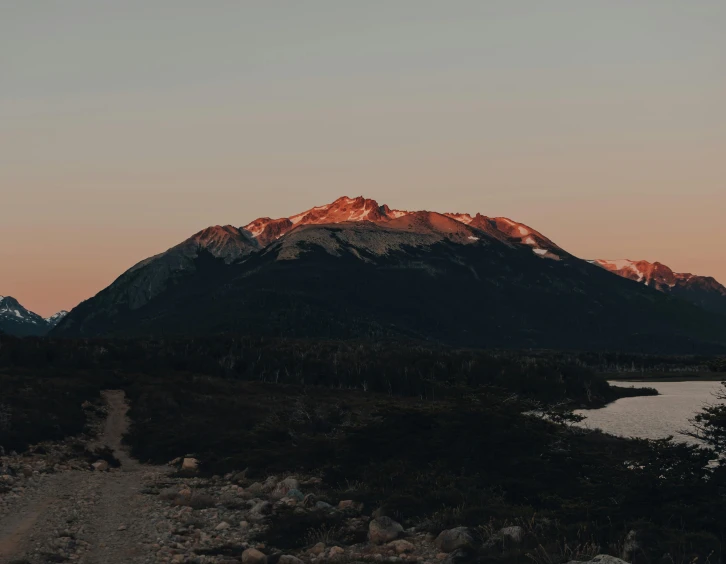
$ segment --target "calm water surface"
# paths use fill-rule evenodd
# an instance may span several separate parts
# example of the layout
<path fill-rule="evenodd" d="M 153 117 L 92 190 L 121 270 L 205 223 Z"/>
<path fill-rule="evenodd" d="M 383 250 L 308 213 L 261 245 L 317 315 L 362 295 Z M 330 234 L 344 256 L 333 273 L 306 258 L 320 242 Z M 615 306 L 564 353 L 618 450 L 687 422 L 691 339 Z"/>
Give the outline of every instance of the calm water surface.
<path fill-rule="evenodd" d="M 688 421 L 705 405 L 716 403 L 716 399 L 712 394 L 721 387 L 720 382 L 712 381 L 656 382 L 641 383 L 611 381 L 611 384 L 626 387 L 651 387 L 657 389 L 660 395 L 629 398 L 623 398 L 601 409 L 591 410 L 579 410 L 575 412 L 586 417 L 580 425 L 592 428 L 598 428 L 609 433 L 622 436 L 653 439 L 664 438 L 671 435 L 677 440 L 688 442 L 698 442 L 691 438 L 681 435 L 680 431 L 692 428 Z"/>

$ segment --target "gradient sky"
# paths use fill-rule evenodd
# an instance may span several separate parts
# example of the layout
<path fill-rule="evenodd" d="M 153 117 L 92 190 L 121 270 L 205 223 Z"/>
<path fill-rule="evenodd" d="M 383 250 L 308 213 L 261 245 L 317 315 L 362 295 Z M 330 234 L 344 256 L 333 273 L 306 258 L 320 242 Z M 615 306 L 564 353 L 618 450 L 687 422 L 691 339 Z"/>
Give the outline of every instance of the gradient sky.
<path fill-rule="evenodd" d="M 259 216 L 284 217 L 344 195 L 364 195 L 396 208 L 505 215 L 532 226 L 582 258 L 656 259 L 677 270 L 712 275 L 726 282 L 726 3 L 722 0 L 506 0 L 284 1 L 86 0 L 3 0 L 0 4 L 0 295 L 12 295 L 43 316 L 71 307 L 99 291 L 135 262 L 169 247 L 210 224 L 242 225 Z"/>

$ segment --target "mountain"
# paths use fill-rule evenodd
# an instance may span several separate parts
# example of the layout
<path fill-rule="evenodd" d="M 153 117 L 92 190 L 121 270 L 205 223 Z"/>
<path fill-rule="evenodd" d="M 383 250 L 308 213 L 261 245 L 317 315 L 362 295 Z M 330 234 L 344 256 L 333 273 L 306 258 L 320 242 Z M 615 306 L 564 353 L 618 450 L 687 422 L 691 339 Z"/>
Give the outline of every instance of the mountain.
<path fill-rule="evenodd" d="M 0 296 L 0 331 L 10 335 L 19 336 L 36 336 L 45 335 L 59 323 L 68 313 L 67 311 L 61 311 L 50 317 L 44 319 L 39 315 L 23 307 L 15 298 L 8 296 Z"/>
<path fill-rule="evenodd" d="M 55 327 L 66 316 L 69 312 L 65 310 L 62 310 L 49 317 L 44 319 L 47 325 L 49 330 Z"/>
<path fill-rule="evenodd" d="M 659 262 L 635 261 L 624 259 L 618 260 L 596 260 L 591 262 L 622 277 L 639 282 L 662 292 L 676 296 L 691 302 L 705 309 L 726 314 L 726 288 L 712 277 L 695 275 L 688 273 L 677 273 L 667 266 Z"/>
<path fill-rule="evenodd" d="M 345 197 L 287 218 L 260 218 L 242 227 L 220 226 L 207 228 L 165 252 L 138 263 L 96 296 L 77 306 L 51 333 L 61 337 L 194 335 L 229 332 L 309 338 L 414 338 L 461 346 L 581 348 L 684 351 L 726 350 L 726 319 L 642 285 L 634 284 L 572 255 L 532 228 L 507 218 L 465 214 L 393 210 L 370 199 Z"/>
<path fill-rule="evenodd" d="M 46 334 L 50 328 L 48 322 L 40 316 L 28 310 L 19 303 L 15 298 L 8 296 L 0 296 L 0 331 L 12 335 L 19 336 L 42 335 Z"/>

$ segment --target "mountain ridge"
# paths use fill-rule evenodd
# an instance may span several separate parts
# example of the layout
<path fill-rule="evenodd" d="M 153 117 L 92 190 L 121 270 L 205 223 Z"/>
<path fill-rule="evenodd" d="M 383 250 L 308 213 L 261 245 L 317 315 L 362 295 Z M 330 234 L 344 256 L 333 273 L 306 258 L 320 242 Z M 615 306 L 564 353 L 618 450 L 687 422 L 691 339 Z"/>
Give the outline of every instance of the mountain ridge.
<path fill-rule="evenodd" d="M 41 336 L 46 334 L 56 326 L 69 312 L 62 310 L 46 319 L 22 306 L 18 300 L 10 296 L 0 296 L 0 331 L 16 336 Z"/>
<path fill-rule="evenodd" d="M 246 332 L 283 336 L 341 338 L 400 336 L 471 346 L 568 346 L 604 348 L 622 345 L 621 341 L 655 343 L 676 342 L 726 346 L 726 318 L 716 317 L 691 305 L 609 273 L 606 269 L 573 256 L 535 229 L 507 218 L 453 213 L 394 210 L 371 199 L 345 197 L 287 218 L 259 218 L 241 227 L 217 226 L 204 229 L 171 249 L 137 264 L 97 295 L 76 307 L 52 333 L 59 336 L 152 335 L 181 333 Z"/>

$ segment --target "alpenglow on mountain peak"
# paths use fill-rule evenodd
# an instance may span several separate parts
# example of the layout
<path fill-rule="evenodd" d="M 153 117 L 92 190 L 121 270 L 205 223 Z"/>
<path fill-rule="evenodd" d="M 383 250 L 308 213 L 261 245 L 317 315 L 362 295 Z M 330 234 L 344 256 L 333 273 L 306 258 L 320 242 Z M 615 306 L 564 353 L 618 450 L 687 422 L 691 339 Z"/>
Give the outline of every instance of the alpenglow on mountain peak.
<path fill-rule="evenodd" d="M 590 262 L 622 277 L 645 285 L 661 292 L 685 299 L 706 309 L 726 314 L 726 288 L 712 277 L 676 272 L 669 267 L 659 262 L 626 259 L 610 260 L 598 259 Z"/>
<path fill-rule="evenodd" d="M 366 222 L 415 231 L 428 227 L 446 232 L 445 218 L 451 219 L 459 223 L 488 233 L 495 238 L 503 238 L 529 246 L 536 255 L 549 258 L 556 258 L 561 250 L 558 246 L 538 232 L 523 224 L 501 217 L 490 218 L 481 214 L 445 213 L 391 209 L 388 205 L 380 205 L 377 201 L 360 196 L 354 198 L 343 196 L 328 204 L 318 206 L 286 218 L 273 219 L 268 217 L 259 218 L 238 229 L 255 240 L 260 247 L 266 246 L 296 228 L 307 225 L 321 225 L 351 222 Z M 470 241 L 478 240 L 475 234 L 470 234 Z"/>

